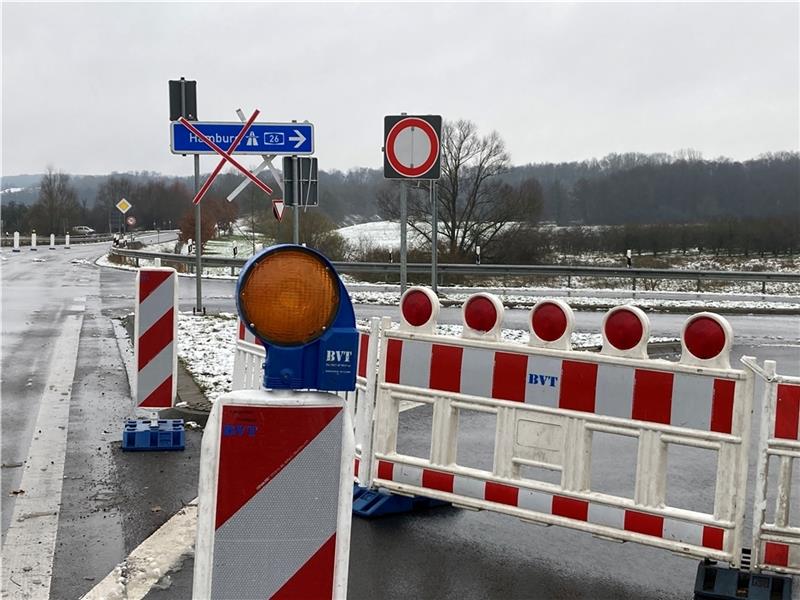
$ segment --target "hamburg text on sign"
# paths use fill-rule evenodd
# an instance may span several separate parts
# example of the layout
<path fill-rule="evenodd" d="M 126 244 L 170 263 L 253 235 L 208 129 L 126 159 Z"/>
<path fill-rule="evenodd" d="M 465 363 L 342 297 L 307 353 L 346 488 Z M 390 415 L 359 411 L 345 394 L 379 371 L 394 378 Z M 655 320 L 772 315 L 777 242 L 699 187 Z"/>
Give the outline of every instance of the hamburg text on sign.
<path fill-rule="evenodd" d="M 314 153 L 314 128 L 312 123 L 253 123 L 235 150 L 235 154 L 280 155 L 307 155 Z M 178 154 L 212 154 L 216 153 L 202 139 L 178 122 L 172 122 L 170 126 L 171 130 L 171 152 Z M 242 128 L 242 122 L 193 122 L 195 127 L 212 141 L 226 151 L 230 147 Z"/>

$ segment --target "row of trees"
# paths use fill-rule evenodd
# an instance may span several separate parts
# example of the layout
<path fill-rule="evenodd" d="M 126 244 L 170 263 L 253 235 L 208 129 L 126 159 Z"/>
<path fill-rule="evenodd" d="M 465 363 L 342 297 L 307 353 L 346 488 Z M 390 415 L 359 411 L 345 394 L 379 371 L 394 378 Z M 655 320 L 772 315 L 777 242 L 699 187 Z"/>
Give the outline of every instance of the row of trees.
<path fill-rule="evenodd" d="M 728 218 L 700 224 L 658 224 L 590 227 L 582 226 L 564 227 L 536 226 L 510 230 L 499 237 L 495 244 L 482 253 L 487 260 L 497 263 L 521 264 L 530 263 L 557 263 L 564 256 L 572 257 L 599 252 L 617 254 L 621 257 L 630 249 L 633 254 L 658 256 L 670 253 L 700 253 L 729 256 L 759 257 L 784 255 L 795 256 L 800 252 L 800 217 L 749 219 Z"/>

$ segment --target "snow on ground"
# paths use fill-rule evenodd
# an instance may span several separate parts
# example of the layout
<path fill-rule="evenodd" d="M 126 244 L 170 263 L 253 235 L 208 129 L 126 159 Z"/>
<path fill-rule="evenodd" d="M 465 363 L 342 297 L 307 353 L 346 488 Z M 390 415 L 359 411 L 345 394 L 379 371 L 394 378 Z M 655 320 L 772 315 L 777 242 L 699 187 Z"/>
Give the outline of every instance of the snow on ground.
<path fill-rule="evenodd" d="M 231 386 L 238 320 L 234 315 L 224 313 L 218 316 L 196 316 L 190 313 L 179 313 L 178 326 L 178 357 L 184 364 L 206 396 L 209 401 L 213 402 L 222 394 L 231 390 Z"/>
<path fill-rule="evenodd" d="M 382 248 L 388 250 L 398 250 L 400 246 L 400 223 L 391 221 L 375 221 L 341 228 L 336 231 L 354 248 Z M 409 248 L 422 247 L 425 243 L 425 238 L 409 226 L 407 230 Z"/>

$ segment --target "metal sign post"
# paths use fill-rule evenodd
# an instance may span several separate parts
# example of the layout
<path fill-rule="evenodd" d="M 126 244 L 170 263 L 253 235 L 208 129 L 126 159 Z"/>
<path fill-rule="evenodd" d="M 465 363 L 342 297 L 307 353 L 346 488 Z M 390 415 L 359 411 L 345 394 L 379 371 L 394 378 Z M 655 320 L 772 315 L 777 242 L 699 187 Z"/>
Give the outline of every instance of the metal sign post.
<path fill-rule="evenodd" d="M 300 215 L 299 210 L 299 181 L 298 184 L 294 185 L 292 193 L 293 209 L 293 244 L 299 244 L 299 219 Z M 298 168 L 298 156 L 292 156 L 291 160 L 294 174 L 299 175 Z"/>
<path fill-rule="evenodd" d="M 407 185 L 405 181 L 401 181 L 400 206 L 400 282 L 401 294 L 405 292 L 407 285 Z"/>
<path fill-rule="evenodd" d="M 437 271 L 438 259 L 438 209 L 437 186 L 435 179 L 430 181 L 431 189 L 432 217 L 431 248 L 432 252 L 431 257 L 432 268 L 431 272 L 432 282 L 432 289 L 435 294 L 438 294 L 438 275 Z"/>
<path fill-rule="evenodd" d="M 195 310 L 197 314 L 201 313 L 203 309 L 202 304 L 202 243 L 201 220 L 201 208 L 199 202 L 195 204 L 195 220 L 196 258 L 196 305 Z M 199 154 L 194 154 L 194 186 L 195 196 L 199 191 L 200 163 Z"/>

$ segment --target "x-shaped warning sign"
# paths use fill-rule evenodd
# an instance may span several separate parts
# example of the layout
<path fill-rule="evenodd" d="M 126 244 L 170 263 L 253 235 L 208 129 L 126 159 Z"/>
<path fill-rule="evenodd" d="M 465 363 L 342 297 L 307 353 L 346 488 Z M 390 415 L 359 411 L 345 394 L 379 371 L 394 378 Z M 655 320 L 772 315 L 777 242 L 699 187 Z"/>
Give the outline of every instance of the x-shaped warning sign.
<path fill-rule="evenodd" d="M 227 152 L 221 148 L 183 117 L 179 117 L 179 122 L 189 129 L 191 132 L 222 157 L 222 159 L 198 192 L 193 199 L 194 204 L 199 203 L 226 162 L 228 162 L 240 171 L 260 188 L 268 194 L 272 194 L 273 190 L 237 161 L 231 156 L 242 139 L 260 112 L 259 110 L 255 110 L 253 114 L 244 125 L 233 141 Z"/>

